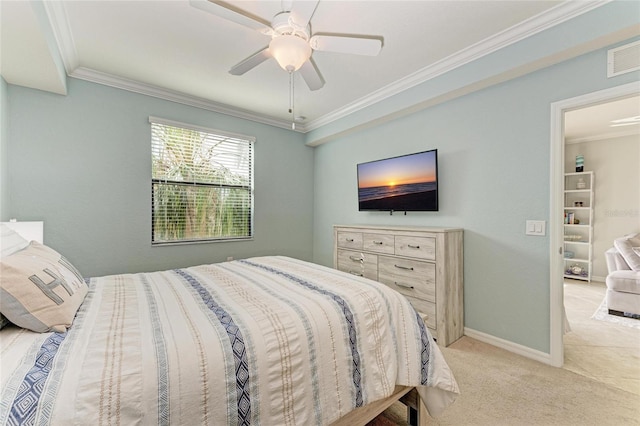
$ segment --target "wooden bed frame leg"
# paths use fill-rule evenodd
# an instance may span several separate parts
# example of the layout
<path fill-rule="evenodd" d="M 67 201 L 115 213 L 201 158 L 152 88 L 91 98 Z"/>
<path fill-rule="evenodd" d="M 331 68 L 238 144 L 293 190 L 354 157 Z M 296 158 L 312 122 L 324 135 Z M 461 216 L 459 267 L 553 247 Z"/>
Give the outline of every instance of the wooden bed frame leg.
<path fill-rule="evenodd" d="M 407 421 L 410 426 L 427 426 L 430 422 L 431 417 L 424 403 L 418 394 L 417 390 L 414 388 L 399 400 L 407 407 Z"/>
<path fill-rule="evenodd" d="M 417 426 L 418 418 L 418 411 L 415 409 L 411 407 L 407 406 L 407 415 L 408 425 L 411 426 Z"/>
<path fill-rule="evenodd" d="M 398 401 L 411 391 L 415 391 L 415 388 L 407 386 L 396 386 L 392 395 L 364 406 L 355 409 L 345 415 L 331 424 L 331 426 L 342 426 L 365 425 L 397 401 Z"/>
<path fill-rule="evenodd" d="M 409 426 L 428 426 L 428 418 L 430 417 L 426 408 L 426 407 L 420 398 L 418 398 L 418 403 L 419 405 L 418 410 L 407 405 L 407 418 Z"/>

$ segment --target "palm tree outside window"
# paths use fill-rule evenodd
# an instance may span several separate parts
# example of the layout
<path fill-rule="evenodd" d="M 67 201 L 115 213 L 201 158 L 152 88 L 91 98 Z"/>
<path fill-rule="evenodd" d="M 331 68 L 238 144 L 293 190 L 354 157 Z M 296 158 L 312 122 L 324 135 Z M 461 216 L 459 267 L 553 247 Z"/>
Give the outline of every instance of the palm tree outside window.
<path fill-rule="evenodd" d="M 150 116 L 152 149 L 152 177 L 151 181 L 152 209 L 152 244 L 164 244 L 249 239 L 253 238 L 253 150 L 254 138 L 199 127 Z"/>

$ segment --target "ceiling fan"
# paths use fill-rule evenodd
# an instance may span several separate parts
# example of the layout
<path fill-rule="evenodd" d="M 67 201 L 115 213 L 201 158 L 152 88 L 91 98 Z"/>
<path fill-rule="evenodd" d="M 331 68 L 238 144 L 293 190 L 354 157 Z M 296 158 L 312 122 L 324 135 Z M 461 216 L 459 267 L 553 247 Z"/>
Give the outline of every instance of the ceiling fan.
<path fill-rule="evenodd" d="M 270 23 L 227 2 L 216 0 L 190 0 L 191 5 L 271 37 L 269 45 L 232 67 L 228 72 L 233 75 L 242 75 L 273 56 L 283 69 L 291 73 L 299 71 L 310 90 L 317 90 L 323 87 L 325 82 L 311 56 L 313 50 L 375 56 L 380 52 L 383 38 L 375 36 L 357 36 L 322 34 L 311 34 L 310 21 L 320 0 L 303 0 L 283 1 L 283 11 L 275 15 Z"/>

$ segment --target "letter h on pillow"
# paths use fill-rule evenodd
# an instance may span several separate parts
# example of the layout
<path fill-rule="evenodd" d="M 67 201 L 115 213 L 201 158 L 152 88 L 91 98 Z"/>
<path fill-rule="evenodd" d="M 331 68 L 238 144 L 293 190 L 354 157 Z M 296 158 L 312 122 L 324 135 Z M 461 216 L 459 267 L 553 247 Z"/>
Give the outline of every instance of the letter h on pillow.
<path fill-rule="evenodd" d="M 0 281 L 0 312 L 16 325 L 38 332 L 56 331 L 63 332 L 72 324 L 75 315 L 87 293 L 88 288 L 77 269 L 56 251 L 33 240 L 28 247 L 2 259 Z"/>

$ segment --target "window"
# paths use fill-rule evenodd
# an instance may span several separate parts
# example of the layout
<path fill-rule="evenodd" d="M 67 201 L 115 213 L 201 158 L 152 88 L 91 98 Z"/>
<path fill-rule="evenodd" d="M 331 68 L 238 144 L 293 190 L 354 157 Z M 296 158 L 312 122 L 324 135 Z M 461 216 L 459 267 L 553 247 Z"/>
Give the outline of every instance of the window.
<path fill-rule="evenodd" d="M 152 147 L 152 244 L 249 239 L 253 237 L 253 148 L 254 138 L 227 133 L 157 118 L 150 116 Z"/>

